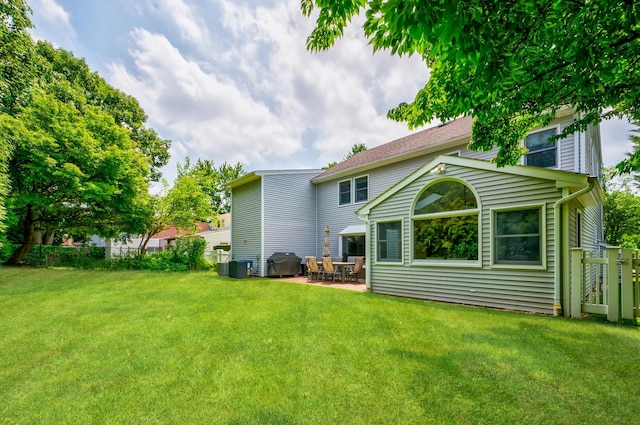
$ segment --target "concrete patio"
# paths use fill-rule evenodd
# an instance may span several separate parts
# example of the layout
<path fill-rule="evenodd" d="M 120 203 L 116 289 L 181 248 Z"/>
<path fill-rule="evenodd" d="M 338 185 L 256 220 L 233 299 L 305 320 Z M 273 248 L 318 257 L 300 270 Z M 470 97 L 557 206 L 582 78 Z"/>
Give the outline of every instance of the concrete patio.
<path fill-rule="evenodd" d="M 364 282 L 364 279 L 360 279 L 360 283 L 352 282 L 344 282 L 338 281 L 334 282 L 330 281 L 322 281 L 318 280 L 308 281 L 306 276 L 299 276 L 295 277 L 269 278 L 271 279 L 280 281 L 319 286 L 342 289 L 364 292 L 366 291 L 366 286 Z"/>

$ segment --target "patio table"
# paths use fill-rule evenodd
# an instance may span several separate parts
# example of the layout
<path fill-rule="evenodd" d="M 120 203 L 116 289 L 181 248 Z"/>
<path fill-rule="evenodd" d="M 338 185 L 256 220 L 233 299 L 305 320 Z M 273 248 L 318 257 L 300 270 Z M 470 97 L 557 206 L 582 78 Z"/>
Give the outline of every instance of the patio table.
<path fill-rule="evenodd" d="M 332 262 L 334 266 L 340 269 L 343 284 L 345 281 L 345 270 L 347 266 L 355 266 L 355 262 L 351 262 L 349 261 L 345 262 L 341 261 L 334 261 Z"/>

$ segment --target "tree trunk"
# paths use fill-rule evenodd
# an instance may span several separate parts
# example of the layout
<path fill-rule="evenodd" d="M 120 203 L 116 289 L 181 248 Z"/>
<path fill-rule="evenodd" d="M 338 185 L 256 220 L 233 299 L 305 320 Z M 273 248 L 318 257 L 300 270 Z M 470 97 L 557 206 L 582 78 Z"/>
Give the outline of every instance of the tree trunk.
<path fill-rule="evenodd" d="M 33 247 L 37 242 L 37 238 L 38 234 L 35 229 L 34 214 L 33 208 L 30 205 L 27 209 L 27 213 L 24 225 L 24 242 L 13 254 L 7 263 L 14 265 L 19 265 L 22 261 L 25 255 L 28 254 Z"/>
<path fill-rule="evenodd" d="M 143 236 L 140 247 L 139 248 L 139 259 L 141 259 L 146 253 L 146 248 L 153 234 L 150 232 Z"/>
<path fill-rule="evenodd" d="M 42 243 L 45 245 L 53 245 L 55 234 L 55 229 L 48 228 L 44 234 Z"/>

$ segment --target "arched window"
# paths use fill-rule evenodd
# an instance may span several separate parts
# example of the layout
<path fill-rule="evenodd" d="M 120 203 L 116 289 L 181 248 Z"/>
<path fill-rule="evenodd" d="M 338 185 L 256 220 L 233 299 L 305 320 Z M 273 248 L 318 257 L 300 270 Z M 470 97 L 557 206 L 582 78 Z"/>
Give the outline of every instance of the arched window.
<path fill-rule="evenodd" d="M 479 214 L 478 203 L 474 193 L 469 187 L 457 180 L 440 180 L 426 188 L 417 198 L 413 212 L 413 255 L 415 259 L 466 260 L 478 260 Z"/>

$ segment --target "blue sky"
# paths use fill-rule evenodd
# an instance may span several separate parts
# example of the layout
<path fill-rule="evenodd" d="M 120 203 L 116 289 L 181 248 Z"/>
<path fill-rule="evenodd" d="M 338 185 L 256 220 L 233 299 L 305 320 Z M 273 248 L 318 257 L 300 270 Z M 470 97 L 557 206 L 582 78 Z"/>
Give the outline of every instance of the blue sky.
<path fill-rule="evenodd" d="M 28 0 L 33 10 L 34 37 L 47 40 L 84 58 L 92 70 L 96 71 L 112 85 L 137 98 L 149 117 L 148 124 L 157 130 L 161 136 L 172 140 L 171 163 L 163 171 L 170 180 L 175 174 L 175 161 L 182 162 L 185 156 L 213 160 L 216 164 L 241 162 L 246 170 L 265 169 L 316 168 L 344 157 L 355 142 L 373 147 L 410 133 L 404 124 L 387 120 L 386 111 L 403 101 L 410 101 L 428 77 L 428 70 L 418 58 L 392 57 L 384 51 L 374 54 L 363 38 L 359 23 L 355 22 L 331 51 L 317 54 L 306 52 L 304 44 L 314 22 L 300 15 L 300 0 Z M 612 165 L 622 159 L 630 148 L 628 123 L 617 120 L 601 124 L 605 165 Z"/>

